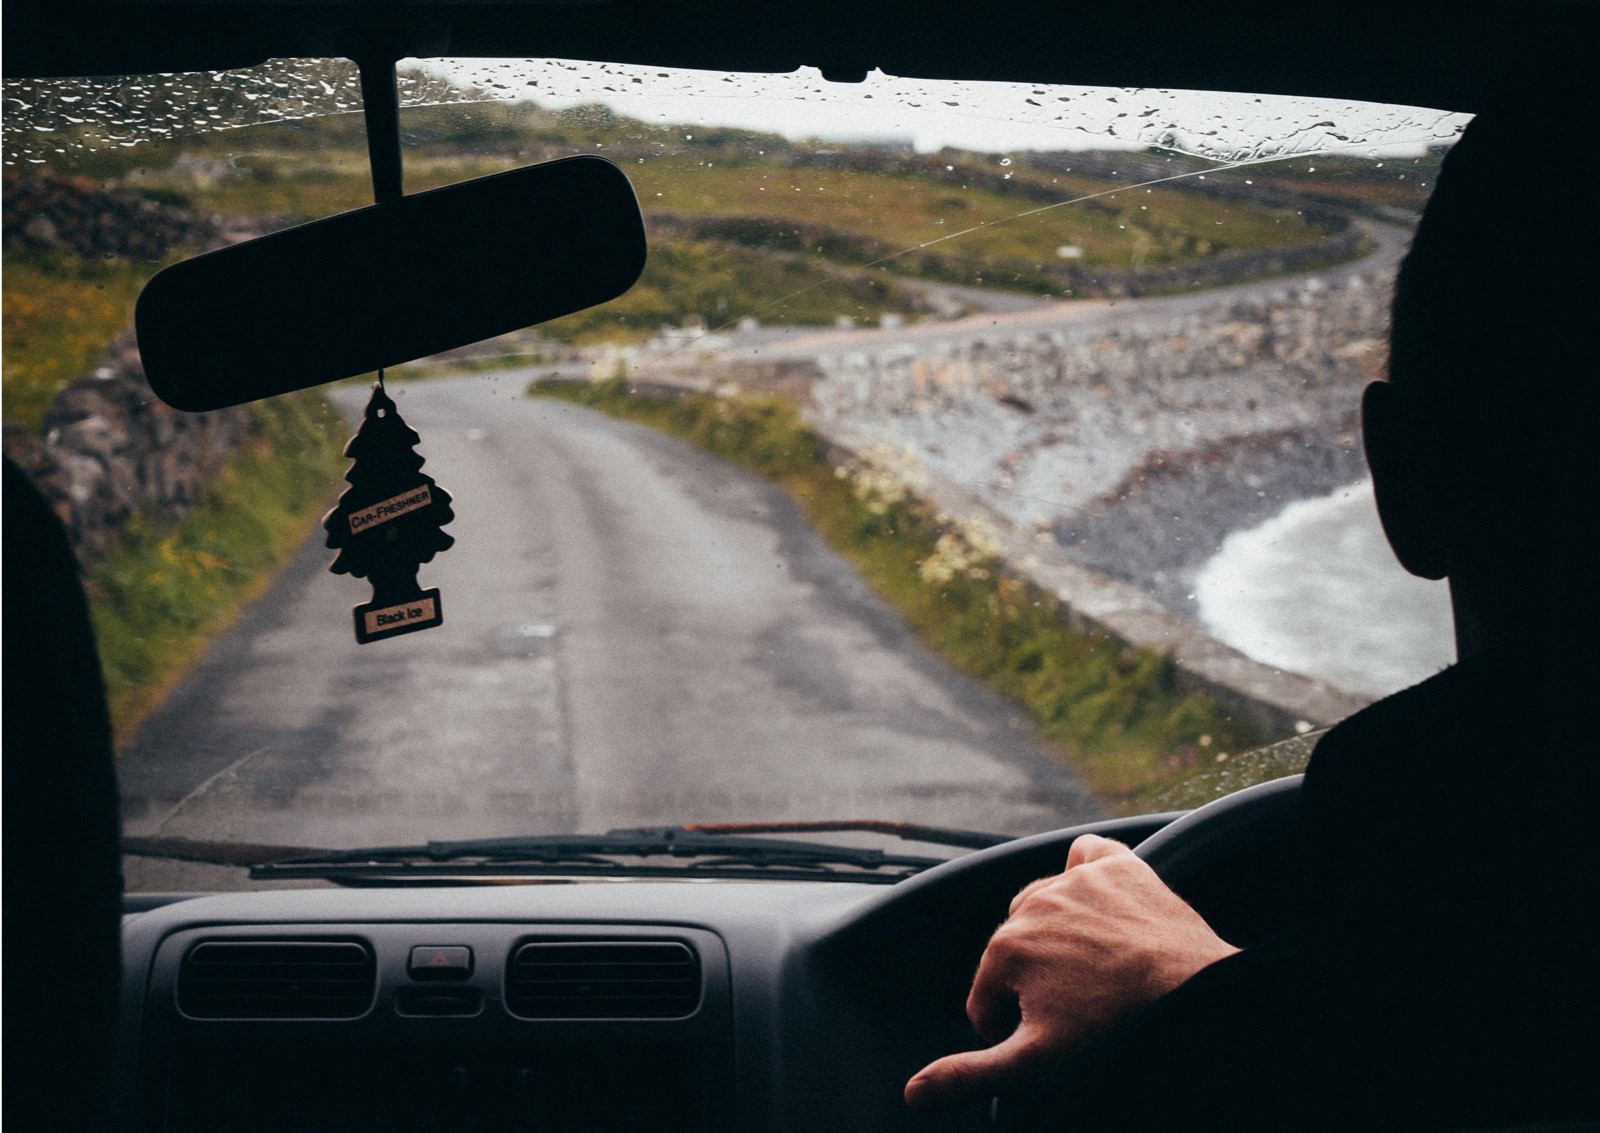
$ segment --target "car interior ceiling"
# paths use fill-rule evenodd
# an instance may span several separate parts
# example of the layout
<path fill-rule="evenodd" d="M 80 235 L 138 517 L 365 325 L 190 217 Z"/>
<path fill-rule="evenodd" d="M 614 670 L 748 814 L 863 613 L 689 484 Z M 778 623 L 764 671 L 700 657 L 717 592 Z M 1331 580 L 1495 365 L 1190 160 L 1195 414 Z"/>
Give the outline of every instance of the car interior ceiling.
<path fill-rule="evenodd" d="M 968 5 L 950 2 L 920 6 L 914 19 L 893 5 L 805 4 L 762 10 L 728 0 L 653 2 L 353 5 L 320 4 L 119 2 L 58 4 L 29 0 L 7 5 L 4 73 L 13 76 L 101 75 L 225 69 L 277 58 L 347 56 L 547 57 L 735 71 L 786 72 L 812 65 L 837 82 L 858 79 L 874 68 L 901 76 L 1316 95 L 1470 110 L 1518 76 L 1561 73 L 1567 57 L 1576 65 L 1593 5 L 1559 0 L 1426 0 L 1282 5 L 1271 0 L 1227 0 L 1199 5 L 1150 0 L 1120 5 L 1060 4 L 1026 0 L 985 8 L 980 19 Z"/>
<path fill-rule="evenodd" d="M 1524 76 L 1590 67 L 1594 4 L 1561 0 L 1364 0 L 1077 3 L 1006 0 L 981 6 L 944 0 L 915 7 L 828 2 L 771 6 L 720 0 L 360 4 L 319 3 L 11 0 L 5 7 L 4 72 L 8 77 L 133 74 L 233 68 L 272 58 L 339 56 L 393 61 L 414 56 L 552 57 L 770 73 L 817 65 L 828 79 L 849 82 L 875 67 L 898 75 L 1307 94 L 1474 111 Z M 114 1013 L 107 950 L 96 946 L 116 922 L 107 900 L 115 820 L 102 792 L 61 791 L 104 778 L 111 766 L 110 737 L 93 732 L 104 710 L 93 704 L 53 710 L 89 730 L 70 741 L 6 712 L 6 785 L 12 793 L 6 841 L 6 900 L 14 940 L 43 925 L 52 968 L 24 997 L 7 997 L 8 1032 L 22 1010 L 44 1014 L 46 1043 L 11 1045 L 6 1066 L 16 1102 L 55 1106 L 54 1128 L 85 1128 L 110 1071 L 95 1053 Z M 1060 842 L 1041 838 L 1036 847 L 1010 859 L 985 858 L 934 902 L 919 907 L 915 888 L 900 906 L 851 923 L 819 951 L 816 999 L 836 1014 L 837 1057 L 870 1059 L 890 1013 L 940 1035 L 951 1027 L 946 1011 L 908 1000 L 888 977 L 887 949 L 865 967 L 848 968 L 837 957 L 888 940 L 918 941 L 942 902 L 999 903 L 1060 854 Z M 20 624 L 19 609 L 81 631 L 81 595 L 55 590 L 73 571 L 59 556 L 59 530 L 7 472 L 6 492 L 6 695 L 41 702 L 53 689 L 94 690 L 94 681 L 54 680 L 40 663 L 22 689 L 24 641 L 47 640 L 60 650 L 50 665 L 84 667 L 84 635 Z M 201 1108 L 229 1104 L 227 1085 L 204 1079 L 262 1054 L 247 1042 L 211 1047 L 162 1023 L 147 1033 L 125 1016 L 116 1035 L 123 1045 L 160 1033 L 194 1062 L 180 1076 L 193 1097 L 181 1120 L 149 1110 L 118 1116 L 132 1127 L 228 1128 L 231 1118 Z M 318 1040 L 291 1060 L 334 1109 L 333 1086 L 344 1074 L 366 1072 L 359 1058 Z M 721 1040 L 687 1029 L 666 1043 L 675 1058 L 704 1039 L 708 1053 L 692 1072 L 702 1095 L 684 1102 L 693 1109 L 737 1070 Z M 494 920 L 507 905 L 480 911 L 457 890 L 449 899 L 419 896 L 389 915 L 425 922 Z M 958 984 L 975 941 L 964 937 L 930 949 L 913 964 Z M 604 1088 L 623 1090 L 625 1069 L 671 1093 L 671 1063 L 623 1054 Z M 775 1110 L 834 1085 L 787 1065 L 768 1069 L 785 1083 L 770 1101 Z M 239 914 L 241 925 L 298 915 L 285 893 L 276 902 L 217 904 L 210 918 Z M 847 905 L 832 894 L 808 898 L 811 923 L 837 927 Z M 722 1000 L 705 1027 L 758 1019 L 764 1006 Z M 724 947 L 775 948 L 771 941 L 736 939 L 719 942 L 685 931 L 711 959 Z M 366 894 L 342 895 L 351 924 L 379 909 Z M 605 918 L 607 906 L 582 898 L 570 908 L 572 922 Z M 17 570 L 21 549 L 47 543 L 54 557 L 27 556 L 27 572 Z M 671 923 L 676 911 L 659 902 L 636 915 Z M 54 950 L 62 938 L 85 947 L 68 966 Z M 553 1040 L 542 1047 L 558 1075 L 567 1056 Z M 58 800 L 69 795 L 92 812 L 68 819 Z M 395 1067 L 412 1067 L 419 1053 L 394 1044 Z M 598 1027 L 578 1034 L 581 1041 L 613 1042 L 612 1033 Z M 800 978 L 774 958 L 774 985 Z M 848 1115 L 850 1084 L 845 1082 L 832 1116 Z M 326 901 L 304 915 L 307 921 L 333 920 Z M 914 1043 L 893 1066 L 915 1065 L 922 1048 Z M 29 877 L 30 862 L 68 866 Z M 367 1104 L 381 1091 L 374 1084 L 355 1092 Z M 70 848 L 49 834 L 70 829 Z M 807 935 L 791 921 L 778 934 Z M 708 1116 L 702 1128 L 734 1128 Z M 166 945 L 146 939 L 149 958 Z"/>

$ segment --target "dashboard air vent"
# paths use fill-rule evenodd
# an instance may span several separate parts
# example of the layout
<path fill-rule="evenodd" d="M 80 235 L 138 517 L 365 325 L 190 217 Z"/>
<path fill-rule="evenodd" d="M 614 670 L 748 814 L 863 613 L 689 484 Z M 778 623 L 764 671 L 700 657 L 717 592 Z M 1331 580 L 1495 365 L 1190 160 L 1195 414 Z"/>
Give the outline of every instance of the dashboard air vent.
<path fill-rule="evenodd" d="M 515 951 L 508 967 L 507 1006 L 518 1017 L 544 1019 L 680 1018 L 694 1013 L 700 1001 L 701 980 L 698 954 L 687 945 L 676 941 L 569 941 L 527 943 Z"/>
<path fill-rule="evenodd" d="M 189 1017 L 209 1019 L 347 1019 L 362 1016 L 374 1001 L 375 965 L 371 950 L 354 941 L 312 941 L 213 941 L 197 944 L 185 957 L 179 977 L 178 1002 L 180 1010 Z"/>

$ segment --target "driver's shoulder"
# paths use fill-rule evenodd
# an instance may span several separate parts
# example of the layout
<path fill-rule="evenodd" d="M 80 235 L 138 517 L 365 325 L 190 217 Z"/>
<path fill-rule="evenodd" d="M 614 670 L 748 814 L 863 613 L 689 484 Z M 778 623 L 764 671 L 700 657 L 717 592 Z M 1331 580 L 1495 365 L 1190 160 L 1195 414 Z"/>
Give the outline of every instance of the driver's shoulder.
<path fill-rule="evenodd" d="M 1474 657 L 1372 705 L 1339 724 L 1321 739 L 1307 767 L 1301 799 L 1301 832 L 1313 882 L 1351 910 L 1411 909 L 1408 921 L 1424 932 L 1431 917 L 1493 917 L 1498 909 L 1533 908 L 1558 891 L 1594 891 L 1600 864 L 1590 833 L 1594 808 L 1600 805 L 1600 754 L 1577 702 L 1554 697 L 1547 667 L 1514 653 Z M 1533 877 L 1525 871 L 1527 850 L 1542 850 L 1546 859 Z M 1501 843 L 1509 835 L 1524 845 L 1508 854 Z"/>

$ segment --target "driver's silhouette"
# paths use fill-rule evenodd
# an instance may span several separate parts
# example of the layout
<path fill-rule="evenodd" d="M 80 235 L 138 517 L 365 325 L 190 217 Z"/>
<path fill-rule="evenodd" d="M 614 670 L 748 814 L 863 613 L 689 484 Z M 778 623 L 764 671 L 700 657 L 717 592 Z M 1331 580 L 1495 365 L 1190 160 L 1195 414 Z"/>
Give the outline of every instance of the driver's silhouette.
<path fill-rule="evenodd" d="M 1074 843 L 1065 873 L 1025 888 L 981 959 L 967 1010 L 988 1048 L 941 1058 L 909 1081 L 908 1102 L 935 1109 L 1022 1086 L 1049 1092 L 1051 1108 L 1068 1128 L 1462 1128 L 1600 1117 L 1600 760 L 1594 715 L 1600 703 L 1600 476 L 1595 467 L 1600 401 L 1593 319 L 1600 308 L 1600 241 L 1590 202 L 1600 174 L 1595 148 L 1552 119 L 1563 101 L 1552 93 L 1537 115 L 1505 109 L 1481 113 L 1450 153 L 1396 285 L 1389 380 L 1369 387 L 1363 403 L 1366 444 L 1384 528 L 1401 563 L 1417 575 L 1449 579 L 1460 661 L 1453 667 L 1346 720 L 1321 741 L 1307 771 L 1300 811 L 1314 918 L 1242 951 L 1225 942 L 1124 846 L 1091 836 Z"/>

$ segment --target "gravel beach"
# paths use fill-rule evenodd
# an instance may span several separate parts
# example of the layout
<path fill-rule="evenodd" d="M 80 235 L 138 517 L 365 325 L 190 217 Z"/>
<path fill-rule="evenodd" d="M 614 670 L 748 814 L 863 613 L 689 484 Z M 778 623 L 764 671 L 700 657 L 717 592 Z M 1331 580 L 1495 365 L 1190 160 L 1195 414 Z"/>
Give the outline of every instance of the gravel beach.
<path fill-rule="evenodd" d="M 1374 253 L 1365 260 L 1318 275 L 1246 285 L 1224 291 L 1110 306 L 1070 305 L 908 330 L 876 347 L 858 338 L 853 357 L 831 343 L 817 353 L 831 379 L 817 387 L 823 417 L 852 435 L 885 442 L 946 481 L 960 485 L 1019 526 L 1046 532 L 1079 564 L 1139 588 L 1175 614 L 1197 623 L 1193 579 L 1231 533 L 1261 525 L 1295 501 L 1324 497 L 1367 477 L 1359 432 L 1359 404 L 1364 385 L 1383 374 L 1390 282 L 1410 233 L 1392 226 L 1373 225 Z"/>
<path fill-rule="evenodd" d="M 1196 616 L 1193 586 L 1197 571 L 1217 553 L 1228 534 L 1264 523 L 1293 501 L 1323 496 L 1366 478 L 1366 468 L 1355 421 L 1332 434 L 1299 431 L 1249 436 L 1176 457 L 1157 454 L 1096 505 L 1051 524 L 1052 533 L 1068 555 L 1085 566 L 1136 586 L 1173 612 L 1194 621 Z"/>
<path fill-rule="evenodd" d="M 1052 402 L 1022 409 L 1002 398 L 975 398 L 936 414 L 905 413 L 850 423 L 861 435 L 875 436 L 948 481 L 961 485 L 1019 526 L 1048 532 L 1070 557 L 1084 566 L 1137 587 L 1186 620 L 1195 621 L 1194 577 L 1232 532 L 1257 526 L 1296 500 L 1320 497 L 1366 478 L 1357 414 L 1361 380 L 1307 382 L 1303 375 L 1279 370 L 1119 391 L 1120 398 L 1082 389 L 1063 389 Z"/>

